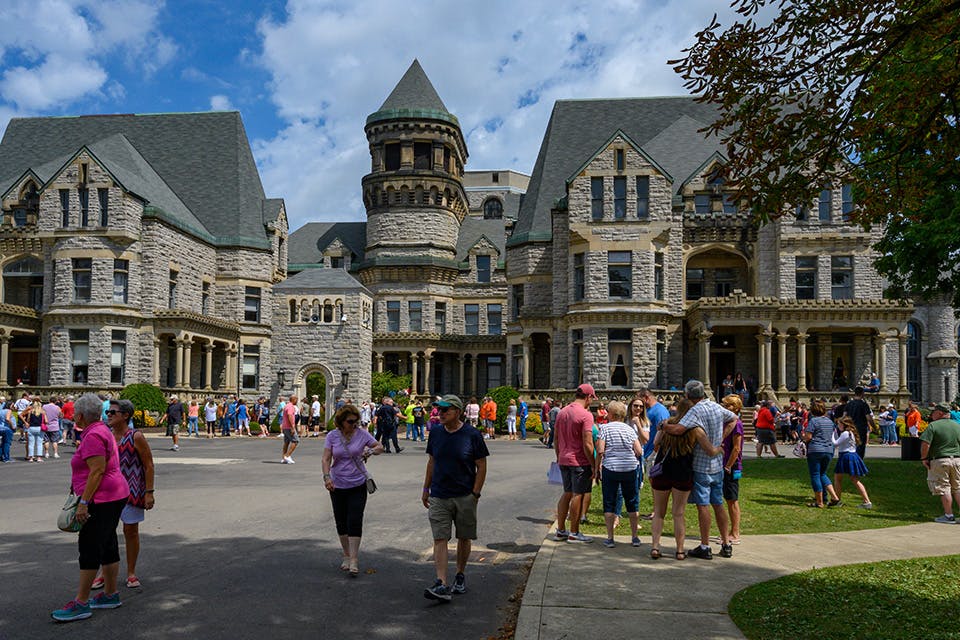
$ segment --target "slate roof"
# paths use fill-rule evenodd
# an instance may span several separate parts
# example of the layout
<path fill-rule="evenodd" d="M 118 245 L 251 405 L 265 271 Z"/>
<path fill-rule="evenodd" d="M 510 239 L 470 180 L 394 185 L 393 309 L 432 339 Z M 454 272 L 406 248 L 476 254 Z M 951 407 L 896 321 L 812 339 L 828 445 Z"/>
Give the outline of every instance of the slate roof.
<path fill-rule="evenodd" d="M 326 290 L 359 290 L 369 293 L 365 287 L 345 270 L 337 268 L 316 268 L 305 270 L 289 277 L 281 282 L 274 285 L 274 290 L 291 290 L 300 289 L 311 290 L 315 289 Z"/>
<path fill-rule="evenodd" d="M 16 179 L 28 169 L 50 171 L 52 166 L 60 167 L 85 145 L 106 163 L 122 183 L 120 163 L 130 161 L 127 178 L 140 183 L 138 195 L 151 200 L 149 204 L 165 213 L 171 223 L 208 236 L 209 241 L 222 246 L 241 246 L 268 249 L 270 245 L 264 225 L 264 192 L 239 112 L 206 112 L 135 115 L 105 115 L 70 117 L 15 118 L 10 121 L 0 144 L 0 176 Z"/>
<path fill-rule="evenodd" d="M 415 59 L 410 66 L 378 111 L 393 110 L 420 110 L 424 109 L 449 112 L 417 59 Z"/>
<path fill-rule="evenodd" d="M 469 250 L 483 237 L 487 238 L 499 251 L 499 260 L 503 260 L 505 256 L 505 220 L 476 218 L 468 216 L 462 221 L 456 248 L 456 260 L 461 261 L 466 261 Z"/>
<path fill-rule="evenodd" d="M 717 138 L 708 139 L 696 131 L 717 118 L 714 107 L 695 102 L 691 97 L 561 100 L 555 103 L 530 180 L 529 187 L 522 201 L 518 220 L 509 244 L 519 244 L 526 241 L 548 241 L 551 236 L 550 212 L 556 201 L 566 195 L 566 182 L 619 128 L 673 177 L 675 192 L 694 170 L 714 153 L 724 151 Z"/>
<path fill-rule="evenodd" d="M 288 240 L 288 265 L 308 265 L 321 263 L 324 250 L 333 242 L 338 239 L 357 256 L 357 261 L 362 261 L 364 257 L 366 244 L 366 222 L 314 222 L 306 224 L 289 235 Z"/>

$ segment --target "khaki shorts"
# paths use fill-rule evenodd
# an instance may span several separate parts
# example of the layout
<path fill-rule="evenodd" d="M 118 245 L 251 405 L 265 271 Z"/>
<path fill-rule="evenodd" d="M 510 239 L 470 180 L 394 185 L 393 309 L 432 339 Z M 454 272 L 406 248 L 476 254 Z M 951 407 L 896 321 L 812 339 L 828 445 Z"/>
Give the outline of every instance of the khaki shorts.
<path fill-rule="evenodd" d="M 933 495 L 943 495 L 960 492 L 960 458 L 944 458 L 931 460 L 927 477 L 927 481 L 929 489 Z"/>
<path fill-rule="evenodd" d="M 477 540 L 477 509 L 478 499 L 471 494 L 452 498 L 429 497 L 429 503 L 428 515 L 434 540 L 451 540 L 452 525 L 456 525 L 456 538 L 461 539 Z"/>

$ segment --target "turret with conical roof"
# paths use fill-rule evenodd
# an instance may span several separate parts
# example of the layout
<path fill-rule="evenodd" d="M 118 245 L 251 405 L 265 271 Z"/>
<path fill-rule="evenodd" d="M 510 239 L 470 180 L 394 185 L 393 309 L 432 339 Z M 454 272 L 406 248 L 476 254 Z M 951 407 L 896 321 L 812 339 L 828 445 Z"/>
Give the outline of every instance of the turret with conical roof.
<path fill-rule="evenodd" d="M 366 259 L 359 275 L 365 284 L 388 281 L 453 283 L 457 275 L 456 246 L 461 221 L 469 209 L 462 183 L 462 176 L 467 157 L 467 149 L 457 118 L 449 112 L 418 61 L 414 61 L 378 110 L 367 118 L 365 128 L 371 156 L 371 172 L 362 179 L 363 198 L 368 217 Z"/>

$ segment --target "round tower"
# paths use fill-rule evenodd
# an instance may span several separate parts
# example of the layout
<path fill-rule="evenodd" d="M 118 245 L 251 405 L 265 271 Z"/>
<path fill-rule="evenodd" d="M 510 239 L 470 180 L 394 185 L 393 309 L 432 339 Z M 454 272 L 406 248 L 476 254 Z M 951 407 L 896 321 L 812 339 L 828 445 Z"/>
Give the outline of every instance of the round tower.
<path fill-rule="evenodd" d="M 461 222 L 468 210 L 467 198 L 462 185 L 462 176 L 468 153 L 458 120 L 446 108 L 418 61 L 414 61 L 380 108 L 367 118 L 365 128 L 371 156 L 371 172 L 362 179 L 362 191 L 367 217 L 365 261 L 359 275 L 364 284 L 407 280 L 451 283 L 457 278 L 456 247 Z"/>

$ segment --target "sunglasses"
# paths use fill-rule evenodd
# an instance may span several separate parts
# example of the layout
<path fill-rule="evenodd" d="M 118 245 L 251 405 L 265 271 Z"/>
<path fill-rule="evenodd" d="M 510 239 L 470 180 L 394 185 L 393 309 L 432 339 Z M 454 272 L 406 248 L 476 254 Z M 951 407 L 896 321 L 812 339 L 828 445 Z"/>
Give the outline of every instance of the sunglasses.
<path fill-rule="evenodd" d="M 359 421 L 358 420 L 357 418 L 352 418 L 348 419 L 345 419 L 344 422 L 346 424 L 355 424 Z"/>
<path fill-rule="evenodd" d="M 439 412 L 446 412 L 446 411 L 455 409 L 457 408 L 451 405 L 452 406 L 439 406 L 437 407 Z"/>
<path fill-rule="evenodd" d="M 110 409 L 105 412 L 106 415 L 111 416 L 119 414 L 124 415 L 122 411 Z"/>

